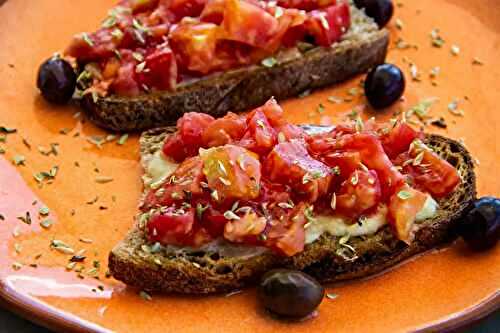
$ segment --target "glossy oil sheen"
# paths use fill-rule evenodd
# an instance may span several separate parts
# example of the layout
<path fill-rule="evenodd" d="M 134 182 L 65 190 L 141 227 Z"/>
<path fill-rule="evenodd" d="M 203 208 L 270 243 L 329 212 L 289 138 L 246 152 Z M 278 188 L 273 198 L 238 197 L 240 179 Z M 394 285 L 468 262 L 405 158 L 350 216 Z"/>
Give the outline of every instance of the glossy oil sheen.
<path fill-rule="evenodd" d="M 40 98 L 35 87 L 37 67 L 56 50 L 63 49 L 74 33 L 95 29 L 114 0 L 65 1 L 61 0 L 9 0 L 0 7 L 0 124 L 18 128 L 19 134 L 9 135 L 4 157 L 0 157 L 0 211 L 7 219 L 0 222 L 0 291 L 4 300 L 28 317 L 65 331 L 90 329 L 96 331 L 143 332 L 269 332 L 283 330 L 290 332 L 391 332 L 416 330 L 448 320 L 459 321 L 489 299 L 489 309 L 498 304 L 500 273 L 500 246 L 489 252 L 474 254 L 467 251 L 461 242 L 443 250 L 427 254 L 381 276 L 337 286 L 328 286 L 327 292 L 337 294 L 338 298 L 323 300 L 317 317 L 300 323 L 284 323 L 271 319 L 258 308 L 254 290 L 249 289 L 230 297 L 191 297 L 154 295 L 151 301 L 144 300 L 133 290 L 114 280 L 104 278 L 107 254 L 132 225 L 141 186 L 137 136 L 132 135 L 123 147 L 110 142 L 100 149 L 87 141 L 86 137 L 105 133 L 75 115 L 76 108 L 50 106 Z M 382 119 L 400 108 L 407 109 L 423 98 L 438 97 L 439 101 L 432 107 L 432 116 L 444 115 L 449 125 L 448 130 L 429 129 L 463 141 L 481 164 L 477 168 L 479 194 L 499 196 L 500 192 L 498 172 L 499 115 L 500 39 L 500 3 L 495 0 L 470 1 L 466 0 L 407 0 L 393 15 L 404 23 L 402 32 L 395 28 L 393 20 L 389 25 L 393 42 L 401 35 L 405 41 L 418 44 L 419 50 L 399 50 L 392 48 L 387 59 L 403 69 L 408 79 L 405 101 L 397 104 L 384 115 L 367 112 Z M 299 123 L 329 124 L 341 119 L 355 107 L 364 107 L 365 101 L 360 97 L 354 97 L 352 102 L 337 105 L 326 101 L 328 96 L 348 97 L 347 89 L 359 86 L 360 76 L 340 86 L 284 103 L 287 119 Z M 64 270 L 69 257 L 49 248 L 51 239 L 61 240 L 78 250 L 87 249 L 86 270 L 91 269 L 93 260 L 100 260 L 100 281 L 87 277 L 83 280 Z M 32 176 L 35 172 L 46 171 L 59 164 L 60 170 L 53 184 L 39 188 Z M 50 208 L 55 223 L 50 230 L 42 230 L 38 224 L 37 211 L 42 202 Z M 470 99 L 459 104 L 465 111 L 465 117 L 453 117 L 446 108 L 453 98 L 463 99 L 465 95 Z M 429 32 L 438 27 L 447 43 L 440 49 L 430 47 Z M 60 144 L 60 156 L 43 156 L 36 151 L 39 145 L 47 147 L 52 141 Z M 410 80 L 408 60 L 417 63 L 423 82 Z M 430 84 L 428 73 L 433 66 L 441 66 L 436 88 Z M 26 155 L 26 166 L 13 167 L 10 161 L 15 154 Z M 15 217 L 23 215 L 29 209 L 33 218 L 32 226 L 22 223 Z M 102 184 L 95 183 L 96 175 L 113 176 L 113 182 Z M 36 262 L 39 268 L 25 266 L 16 271 L 11 266 L 13 262 L 28 264 Z M 461 47 L 460 55 L 456 57 L 449 52 L 452 43 Z M 473 56 L 482 59 L 484 66 L 471 65 Z M 67 136 L 58 133 L 63 127 L 73 129 Z M 79 242 L 79 237 L 93 239 L 92 245 Z M 316 110 L 320 102 L 327 110 L 320 115 Z M 22 136 L 31 143 L 31 152 L 22 142 Z M 17 238 L 12 235 L 16 225 L 21 233 Z M 101 284 L 105 291 L 91 291 Z M 87 205 L 97 196 L 98 202 Z M 21 252 L 16 254 L 15 243 Z"/>

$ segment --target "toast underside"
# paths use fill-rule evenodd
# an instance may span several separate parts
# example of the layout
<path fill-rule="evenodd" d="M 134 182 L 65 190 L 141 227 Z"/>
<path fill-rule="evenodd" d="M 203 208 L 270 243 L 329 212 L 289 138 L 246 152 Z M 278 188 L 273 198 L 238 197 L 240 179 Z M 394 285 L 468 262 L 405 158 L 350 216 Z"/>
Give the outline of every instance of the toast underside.
<path fill-rule="evenodd" d="M 284 267 L 302 270 L 312 275 L 322 282 L 332 282 L 363 277 L 380 272 L 410 257 L 455 239 L 454 225 L 476 197 L 474 166 L 470 155 L 464 147 L 456 141 L 437 135 L 427 135 L 425 141 L 437 153 L 458 169 L 462 182 L 449 197 L 438 200 L 439 208 L 436 216 L 420 223 L 413 242 L 409 246 L 395 239 L 387 226 L 370 236 L 351 237 L 348 242 L 356 251 L 356 258 L 339 255 L 339 237 L 324 235 L 314 242 L 306 246 L 303 252 L 288 258 L 278 256 L 269 251 L 250 256 L 239 256 L 227 255 L 215 247 L 182 251 L 174 251 L 165 247 L 153 254 L 142 230 L 135 226 L 121 243 L 112 250 L 109 257 L 109 268 L 113 276 L 129 285 L 145 290 L 152 291 L 200 294 L 231 291 L 248 285 L 255 284 L 263 273 L 273 268 Z M 150 156 L 159 149 L 166 136 L 175 131 L 174 127 L 146 131 L 141 138 L 141 154 L 143 163 L 147 162 Z"/>
<path fill-rule="evenodd" d="M 218 117 L 230 111 L 234 112 L 245 111 L 261 105 L 272 96 L 279 100 L 295 96 L 307 90 L 320 88 L 343 81 L 365 71 L 374 66 L 385 61 L 390 36 L 386 29 L 379 29 L 375 23 L 360 10 L 352 7 L 352 26 L 340 42 L 329 48 L 317 47 L 310 50 L 277 58 L 278 64 L 270 68 L 260 65 L 255 65 L 215 74 L 189 82 L 181 83 L 175 91 L 150 93 L 131 98 L 115 96 L 94 99 L 88 94 L 79 103 L 87 112 L 91 120 L 101 127 L 116 131 L 135 131 L 174 124 L 185 112 L 204 112 Z"/>

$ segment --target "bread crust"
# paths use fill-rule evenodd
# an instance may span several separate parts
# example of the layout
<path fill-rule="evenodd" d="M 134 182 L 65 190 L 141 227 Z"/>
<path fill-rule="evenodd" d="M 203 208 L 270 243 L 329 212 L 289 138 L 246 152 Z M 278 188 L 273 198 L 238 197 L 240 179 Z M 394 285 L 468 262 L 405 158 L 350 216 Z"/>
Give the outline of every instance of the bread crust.
<path fill-rule="evenodd" d="M 202 112 L 217 116 L 225 115 L 228 111 L 236 112 L 245 111 L 261 105 L 273 96 L 278 100 L 294 97 L 307 90 L 320 88 L 344 81 L 385 61 L 389 42 L 389 32 L 385 29 L 379 29 L 376 24 L 361 11 L 351 6 L 352 26 L 340 42 L 328 48 L 319 47 L 303 52 L 278 58 L 278 64 L 270 68 L 262 65 L 255 65 L 220 73 L 213 74 L 191 82 L 182 83 L 175 91 L 150 93 L 131 98 L 117 96 L 99 97 L 95 99 L 88 94 L 78 102 L 93 122 L 104 128 L 115 131 L 135 131 L 171 125 L 186 112 Z"/>
<path fill-rule="evenodd" d="M 302 270 L 312 275 L 322 282 L 333 282 L 365 277 L 382 271 L 408 258 L 456 239 L 455 226 L 476 197 L 476 183 L 472 157 L 463 145 L 454 140 L 437 135 L 426 135 L 425 142 L 439 155 L 457 168 L 462 181 L 456 190 L 446 198 L 438 200 L 439 208 L 436 216 L 421 223 L 413 242 L 409 245 L 395 239 L 387 226 L 370 236 L 352 237 L 348 242 L 356 251 L 357 258 L 350 259 L 339 254 L 339 237 L 324 235 L 311 244 L 307 244 L 304 251 L 292 257 L 280 257 L 269 251 L 248 258 L 224 256 L 216 251 L 169 252 L 164 249 L 156 253 L 149 252 L 144 246 L 147 242 L 144 233 L 136 226 L 109 254 L 109 269 L 113 276 L 131 286 L 154 292 L 172 292 L 190 294 L 202 294 L 227 292 L 257 283 L 262 274 L 273 268 L 282 267 Z M 143 163 L 160 148 L 167 135 L 175 131 L 174 127 L 146 131 L 141 138 L 141 154 Z M 306 126 L 306 130 L 314 130 L 314 126 Z"/>

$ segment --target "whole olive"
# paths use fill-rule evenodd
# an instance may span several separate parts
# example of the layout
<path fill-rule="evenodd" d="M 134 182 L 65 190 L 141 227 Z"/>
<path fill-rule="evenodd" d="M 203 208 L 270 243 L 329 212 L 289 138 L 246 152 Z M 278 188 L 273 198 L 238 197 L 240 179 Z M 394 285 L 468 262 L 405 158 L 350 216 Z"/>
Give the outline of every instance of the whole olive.
<path fill-rule="evenodd" d="M 500 237 L 500 199 L 492 197 L 483 197 L 475 202 L 470 209 L 465 215 L 458 228 L 459 233 L 470 247 L 475 250 L 485 250 L 493 247 L 498 241 Z"/>
<path fill-rule="evenodd" d="M 40 66 L 37 79 L 37 86 L 40 90 L 43 97 L 48 101 L 55 104 L 65 104 L 70 100 L 75 90 L 77 77 L 75 72 L 71 65 L 66 61 L 57 56 L 55 56 L 47 60 Z"/>
<path fill-rule="evenodd" d="M 394 8 L 392 0 L 354 0 L 355 5 L 359 8 L 364 8 L 367 15 L 375 20 L 379 27 L 384 27 L 390 20 L 394 12 Z"/>
<path fill-rule="evenodd" d="M 395 102 L 403 95 L 405 88 L 405 78 L 403 73 L 397 66 L 385 63 L 387 64 L 382 64 L 375 67 L 370 71 L 366 77 L 364 85 L 365 95 L 372 107 L 376 109 L 379 109 L 387 107 L 391 105 Z"/>
<path fill-rule="evenodd" d="M 302 272 L 298 271 L 283 269 L 278 269 L 267 272 L 262 278 L 258 290 L 258 296 L 261 303 L 270 312 L 281 316 L 295 318 L 302 318 L 312 313 L 316 309 L 323 299 L 325 291 L 323 287 L 312 277 Z"/>

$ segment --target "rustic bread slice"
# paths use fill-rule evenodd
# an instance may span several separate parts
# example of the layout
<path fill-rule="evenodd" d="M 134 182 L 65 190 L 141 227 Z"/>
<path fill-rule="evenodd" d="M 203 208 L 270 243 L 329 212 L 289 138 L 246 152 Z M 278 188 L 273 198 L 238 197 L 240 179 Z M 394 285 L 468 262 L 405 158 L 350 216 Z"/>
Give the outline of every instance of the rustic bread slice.
<path fill-rule="evenodd" d="M 211 75 L 203 78 L 181 84 L 175 91 L 151 93 L 131 98 L 112 96 L 94 99 L 89 94 L 80 101 L 81 106 L 86 110 L 91 120 L 100 126 L 116 131 L 126 131 L 141 130 L 173 124 L 184 112 L 202 112 L 217 116 L 232 112 L 244 111 L 261 105 L 272 96 L 279 100 L 295 96 L 309 89 L 315 89 L 343 81 L 376 65 L 384 62 L 388 47 L 389 35 L 387 30 L 378 28 L 376 24 L 361 11 L 352 6 L 352 26 L 340 42 L 329 48 L 317 47 L 308 51 L 282 54 L 277 57 L 278 64 L 270 68 L 260 65 L 256 65 Z"/>
<path fill-rule="evenodd" d="M 414 241 L 410 246 L 395 239 L 387 226 L 370 236 L 352 237 L 348 242 L 356 251 L 357 258 L 347 257 L 343 253 L 344 247 L 339 244 L 339 237 L 324 235 L 312 244 L 307 245 L 303 252 L 289 258 L 281 257 L 258 247 L 255 253 L 249 253 L 249 247 L 218 244 L 201 249 L 183 249 L 163 248 L 153 251 L 144 234 L 137 226 L 111 252 L 109 258 L 109 270 L 115 278 L 135 287 L 150 291 L 202 294 L 218 292 L 227 292 L 248 285 L 255 284 L 263 273 L 274 267 L 287 267 L 306 271 L 323 282 L 330 282 L 363 277 L 379 272 L 409 257 L 454 239 L 453 226 L 476 197 L 474 166 L 470 155 L 464 147 L 456 141 L 437 135 L 427 135 L 425 141 L 437 153 L 457 168 L 463 181 L 449 197 L 439 200 L 439 208 L 436 217 L 421 222 Z M 141 154 L 143 163 L 147 163 L 153 154 L 160 149 L 165 138 L 175 131 L 174 127 L 146 131 L 141 138 Z M 319 127 L 305 126 L 306 131 L 316 131 Z"/>

